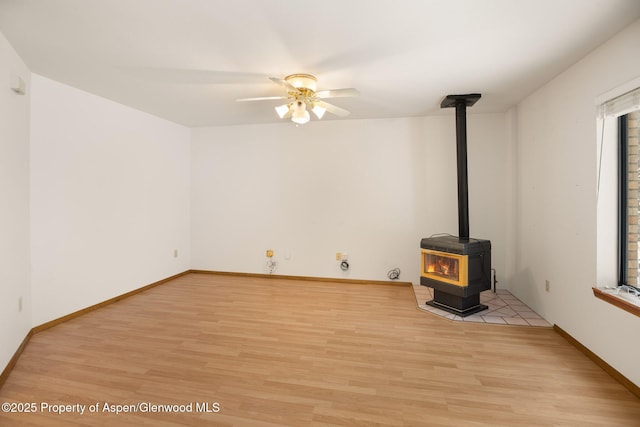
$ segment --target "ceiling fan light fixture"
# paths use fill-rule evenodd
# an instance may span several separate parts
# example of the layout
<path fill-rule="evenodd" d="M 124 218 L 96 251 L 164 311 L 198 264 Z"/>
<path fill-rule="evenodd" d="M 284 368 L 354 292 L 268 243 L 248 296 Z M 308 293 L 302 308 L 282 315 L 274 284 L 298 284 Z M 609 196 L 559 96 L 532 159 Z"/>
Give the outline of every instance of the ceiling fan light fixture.
<path fill-rule="evenodd" d="M 326 108 L 323 107 L 318 105 L 314 105 L 314 106 L 312 109 L 313 113 L 315 114 L 318 119 L 322 119 L 322 118 L 326 111 Z"/>
<path fill-rule="evenodd" d="M 285 115 L 289 112 L 290 108 L 290 104 L 285 104 L 275 107 L 275 109 L 278 115 L 281 119 L 285 117 Z"/>
<path fill-rule="evenodd" d="M 293 110 L 296 111 L 302 111 L 306 110 L 306 102 L 300 99 L 298 99 L 293 105 Z"/>
<path fill-rule="evenodd" d="M 310 117 L 309 112 L 304 109 L 295 109 L 295 110 L 292 115 L 291 120 L 295 123 L 300 124 L 304 124 L 310 121 Z"/>

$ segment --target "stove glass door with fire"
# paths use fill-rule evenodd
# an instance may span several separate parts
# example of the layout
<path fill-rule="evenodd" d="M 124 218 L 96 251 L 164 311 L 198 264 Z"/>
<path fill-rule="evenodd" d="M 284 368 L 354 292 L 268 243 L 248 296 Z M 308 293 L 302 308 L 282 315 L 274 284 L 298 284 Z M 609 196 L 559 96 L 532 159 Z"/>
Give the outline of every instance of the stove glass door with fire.
<path fill-rule="evenodd" d="M 449 253 L 426 249 L 422 249 L 422 276 L 443 282 L 459 286 L 468 286 L 468 256 Z"/>

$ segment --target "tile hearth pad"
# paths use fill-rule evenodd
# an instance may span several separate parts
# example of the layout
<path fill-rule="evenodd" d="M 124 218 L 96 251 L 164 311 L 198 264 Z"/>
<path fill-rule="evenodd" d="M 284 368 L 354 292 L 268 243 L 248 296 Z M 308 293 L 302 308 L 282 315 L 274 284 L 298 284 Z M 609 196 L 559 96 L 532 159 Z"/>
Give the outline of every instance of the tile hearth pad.
<path fill-rule="evenodd" d="M 419 285 L 413 285 L 414 292 L 419 309 L 456 321 L 497 324 L 545 327 L 552 327 L 549 323 L 506 290 L 498 289 L 495 294 L 491 291 L 485 291 L 480 294 L 480 303 L 486 305 L 490 308 L 477 314 L 468 316 L 464 318 L 430 306 L 425 303 L 433 298 L 433 289 L 431 288 Z"/>

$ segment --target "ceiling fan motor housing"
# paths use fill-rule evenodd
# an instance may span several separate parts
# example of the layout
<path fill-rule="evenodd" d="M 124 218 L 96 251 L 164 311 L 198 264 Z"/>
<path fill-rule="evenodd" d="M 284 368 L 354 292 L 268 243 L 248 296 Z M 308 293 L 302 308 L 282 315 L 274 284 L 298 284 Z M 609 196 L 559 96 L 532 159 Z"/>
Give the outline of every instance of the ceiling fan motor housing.
<path fill-rule="evenodd" d="M 317 89 L 317 79 L 314 75 L 306 74 L 299 73 L 297 74 L 293 74 L 285 77 L 284 80 L 291 84 L 294 87 L 298 89 L 305 89 L 309 91 L 315 92 Z"/>

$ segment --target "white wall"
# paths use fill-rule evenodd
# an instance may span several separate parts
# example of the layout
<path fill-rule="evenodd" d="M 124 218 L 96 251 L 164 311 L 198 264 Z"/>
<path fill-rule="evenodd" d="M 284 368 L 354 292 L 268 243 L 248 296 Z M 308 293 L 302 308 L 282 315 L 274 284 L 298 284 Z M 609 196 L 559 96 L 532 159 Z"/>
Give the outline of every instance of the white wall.
<path fill-rule="evenodd" d="M 31 328 L 31 296 L 29 286 L 29 112 L 30 72 L 1 33 L 0 35 L 0 221 L 0 372 L 3 370 Z M 10 89 L 12 80 L 19 75 L 26 83 L 27 95 L 19 95 Z M 22 311 L 18 305 L 22 298 Z"/>
<path fill-rule="evenodd" d="M 388 269 L 398 267 L 402 270 L 401 280 L 419 283 L 420 238 L 436 233 L 457 234 L 457 196 L 455 146 L 455 117 L 450 114 L 436 117 L 346 121 L 314 121 L 298 128 L 289 122 L 265 125 L 200 128 L 192 130 L 192 154 L 191 235 L 193 268 L 223 271 L 266 273 L 265 249 L 273 249 L 278 266 L 276 274 L 379 280 L 385 280 Z M 493 265 L 505 272 L 506 235 L 507 175 L 506 127 L 504 114 L 470 115 L 468 119 L 470 194 L 470 228 L 472 237 L 491 239 L 493 244 Z M 342 272 L 334 257 L 337 251 L 348 253 L 351 266 L 349 273 Z"/>
<path fill-rule="evenodd" d="M 186 128 L 39 76 L 32 75 L 31 155 L 31 198 L 33 325 L 37 325 L 189 269 L 190 264 L 189 223 L 189 170 L 190 130 Z M 177 248 L 178 258 L 173 257 Z"/>
<path fill-rule="evenodd" d="M 640 328 L 640 319 L 594 297 L 591 288 L 596 285 L 596 205 L 597 141 L 595 101 L 599 95 L 640 76 L 640 57 L 637 50 L 640 37 L 640 20 L 632 25 L 530 96 L 518 106 L 517 214 L 516 279 L 511 287 L 515 294 L 551 322 L 558 325 L 636 384 L 640 384 L 640 342 L 633 332 Z M 544 291 L 544 280 L 550 280 L 550 293 Z"/>

